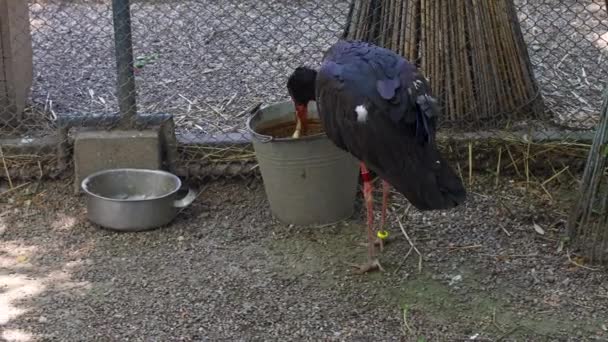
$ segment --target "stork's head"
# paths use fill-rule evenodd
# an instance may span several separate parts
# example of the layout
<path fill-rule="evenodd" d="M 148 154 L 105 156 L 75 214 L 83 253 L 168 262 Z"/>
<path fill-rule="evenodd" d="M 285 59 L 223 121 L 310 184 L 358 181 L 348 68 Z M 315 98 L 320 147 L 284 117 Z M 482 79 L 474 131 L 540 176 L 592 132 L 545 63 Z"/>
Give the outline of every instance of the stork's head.
<path fill-rule="evenodd" d="M 297 107 L 300 106 L 307 106 L 308 102 L 315 100 L 315 83 L 317 72 L 311 68 L 300 66 L 295 69 L 288 79 L 287 86 L 289 94 Z"/>
<path fill-rule="evenodd" d="M 306 135 L 307 127 L 307 113 L 308 103 L 315 100 L 315 85 L 317 73 L 316 71 L 307 67 L 301 66 L 296 68 L 289 78 L 287 84 L 288 91 L 294 103 L 296 112 L 296 129 L 293 135 L 294 139 L 300 137 L 301 132 Z"/>

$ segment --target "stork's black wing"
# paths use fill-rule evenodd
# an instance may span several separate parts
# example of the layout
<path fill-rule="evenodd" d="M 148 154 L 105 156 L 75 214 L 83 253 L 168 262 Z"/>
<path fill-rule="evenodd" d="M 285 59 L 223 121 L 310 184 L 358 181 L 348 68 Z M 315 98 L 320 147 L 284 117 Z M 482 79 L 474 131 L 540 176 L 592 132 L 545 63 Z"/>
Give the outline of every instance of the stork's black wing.
<path fill-rule="evenodd" d="M 316 80 L 316 100 L 319 114 L 328 137 L 339 147 L 351 153 L 407 197 L 414 206 L 422 210 L 450 208 L 464 201 L 465 191 L 460 179 L 439 153 L 435 143 L 436 107 L 426 80 L 413 65 L 392 51 L 362 42 L 341 41 L 332 47 L 326 54 Z"/>

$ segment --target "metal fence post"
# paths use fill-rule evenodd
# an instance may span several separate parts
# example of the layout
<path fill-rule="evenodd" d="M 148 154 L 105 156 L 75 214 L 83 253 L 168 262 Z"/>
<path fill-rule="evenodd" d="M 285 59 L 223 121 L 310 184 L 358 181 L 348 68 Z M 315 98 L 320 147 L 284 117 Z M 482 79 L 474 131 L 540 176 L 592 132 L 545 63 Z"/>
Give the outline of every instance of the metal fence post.
<path fill-rule="evenodd" d="M 130 6 L 130 0 L 112 0 L 114 34 L 115 38 L 115 52 L 117 68 L 117 84 L 119 107 L 121 117 L 121 127 L 127 127 L 133 125 L 137 111 L 136 104 L 136 95 L 133 65 L 132 36 L 131 31 Z"/>

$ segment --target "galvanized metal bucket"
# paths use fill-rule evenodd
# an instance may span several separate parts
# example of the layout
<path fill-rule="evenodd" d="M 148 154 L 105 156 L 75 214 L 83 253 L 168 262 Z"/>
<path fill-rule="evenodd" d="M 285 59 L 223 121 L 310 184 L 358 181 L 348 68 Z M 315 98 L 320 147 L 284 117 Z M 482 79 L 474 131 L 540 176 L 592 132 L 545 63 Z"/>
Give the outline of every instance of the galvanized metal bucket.
<path fill-rule="evenodd" d="M 291 100 L 263 107 L 253 114 L 247 121 L 247 128 L 252 135 L 253 145 L 259 165 L 266 193 L 273 215 L 282 222 L 298 225 L 326 224 L 334 223 L 352 216 L 358 182 L 359 168 L 357 160 L 348 153 L 336 147 L 324 133 L 302 137 L 298 139 L 288 138 L 275 138 L 260 133 L 263 128 L 295 120 L 295 109 Z M 315 103 L 309 105 L 309 118 L 318 118 Z"/>

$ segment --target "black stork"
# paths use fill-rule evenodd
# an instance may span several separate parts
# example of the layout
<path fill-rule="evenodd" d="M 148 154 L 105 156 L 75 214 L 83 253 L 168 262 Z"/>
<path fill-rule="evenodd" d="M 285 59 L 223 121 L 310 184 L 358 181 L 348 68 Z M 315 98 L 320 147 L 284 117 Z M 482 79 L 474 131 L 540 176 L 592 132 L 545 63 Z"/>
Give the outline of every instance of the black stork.
<path fill-rule="evenodd" d="M 375 240 L 373 226 L 373 201 L 370 169 L 382 179 L 383 196 L 380 228 L 385 226 L 389 184 L 406 197 L 413 206 L 420 210 L 439 210 L 452 208 L 464 202 L 466 194 L 462 181 L 439 153 L 435 140 L 437 113 L 436 99 L 432 98 L 429 83 L 415 66 L 391 50 L 360 41 L 339 41 L 326 52 L 319 70 L 301 66 L 295 69 L 288 79 L 287 88 L 296 108 L 296 118 L 297 124 L 294 139 L 306 132 L 307 106 L 310 101 L 315 101 L 320 119 L 327 137 L 338 147 L 350 153 L 360 161 L 360 170 L 363 182 L 363 192 L 367 209 L 368 263 L 357 266 L 360 273 L 382 268 L 375 253 Z"/>

